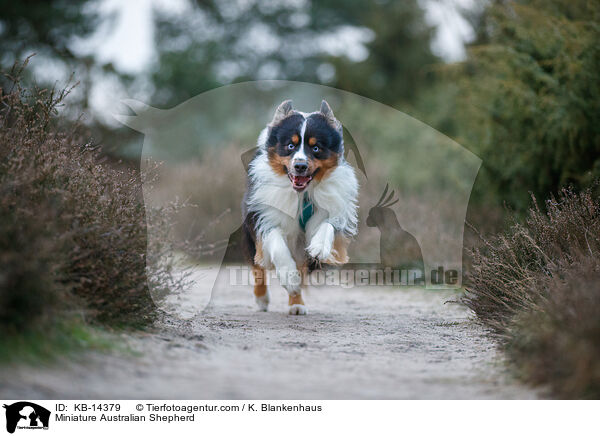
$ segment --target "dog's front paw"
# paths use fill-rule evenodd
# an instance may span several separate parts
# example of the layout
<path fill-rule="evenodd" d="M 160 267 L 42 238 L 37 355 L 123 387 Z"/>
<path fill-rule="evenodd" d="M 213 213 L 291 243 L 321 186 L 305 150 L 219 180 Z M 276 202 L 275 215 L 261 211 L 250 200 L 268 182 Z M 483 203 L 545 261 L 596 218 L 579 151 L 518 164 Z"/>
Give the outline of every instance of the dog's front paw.
<path fill-rule="evenodd" d="M 334 238 L 334 229 L 332 225 L 326 222 L 321 224 L 314 236 L 312 238 L 310 243 L 307 248 L 307 251 L 310 256 L 320 261 L 326 261 L 331 257 Z"/>
<path fill-rule="evenodd" d="M 289 307 L 289 314 L 292 315 L 305 315 L 307 314 L 307 310 L 305 306 L 301 304 L 295 304 Z"/>
<path fill-rule="evenodd" d="M 295 294 L 299 292 L 301 288 L 302 277 L 299 271 L 295 269 L 281 269 L 278 273 L 280 283 L 286 290 L 290 294 Z"/>

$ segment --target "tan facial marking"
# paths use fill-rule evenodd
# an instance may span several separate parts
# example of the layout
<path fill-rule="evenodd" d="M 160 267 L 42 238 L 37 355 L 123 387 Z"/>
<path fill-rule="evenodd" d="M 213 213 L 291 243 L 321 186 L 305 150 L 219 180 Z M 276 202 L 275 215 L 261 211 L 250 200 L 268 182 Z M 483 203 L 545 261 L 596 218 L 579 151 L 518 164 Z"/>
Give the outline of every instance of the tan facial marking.
<path fill-rule="evenodd" d="M 329 172 L 338 165 L 338 160 L 339 156 L 336 154 L 332 154 L 329 158 L 322 160 L 314 160 L 313 168 L 308 168 L 313 172 L 317 171 L 314 178 L 319 181 L 326 177 Z"/>
<path fill-rule="evenodd" d="M 269 164 L 275 172 L 280 175 L 287 175 L 287 171 L 286 168 L 289 168 L 290 164 L 291 156 L 280 156 L 274 151 L 269 150 L 268 157 Z"/>
<path fill-rule="evenodd" d="M 314 146 L 317 142 L 317 139 L 314 137 L 310 137 L 308 142 L 310 146 Z"/>
<path fill-rule="evenodd" d="M 297 145 L 299 143 L 300 139 L 298 135 L 296 134 L 294 134 L 291 139 L 292 143 L 295 145 Z"/>

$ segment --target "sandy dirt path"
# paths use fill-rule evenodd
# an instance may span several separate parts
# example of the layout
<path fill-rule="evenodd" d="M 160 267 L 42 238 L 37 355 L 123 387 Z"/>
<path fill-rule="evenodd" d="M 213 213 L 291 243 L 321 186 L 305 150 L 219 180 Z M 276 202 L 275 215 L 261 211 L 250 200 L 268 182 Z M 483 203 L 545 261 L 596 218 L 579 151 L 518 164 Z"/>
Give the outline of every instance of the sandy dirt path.
<path fill-rule="evenodd" d="M 220 295 L 221 303 L 212 311 L 187 321 L 167 319 L 152 333 L 121 335 L 120 340 L 135 352 L 86 353 L 75 358 L 64 359 L 46 368 L 15 367 L 2 370 L 0 377 L 0 397 L 37 399 L 48 398 L 95 399 L 125 398 L 200 399 L 431 399 L 536 398 L 536 393 L 513 381 L 506 372 L 502 356 L 464 307 L 444 303 L 456 297 L 455 292 L 412 289 L 358 288 L 347 290 L 335 288 L 311 289 L 305 299 L 310 311 L 307 316 L 288 316 L 286 310 L 286 295 L 280 287 L 272 291 L 271 312 L 255 312 L 251 289 Z"/>

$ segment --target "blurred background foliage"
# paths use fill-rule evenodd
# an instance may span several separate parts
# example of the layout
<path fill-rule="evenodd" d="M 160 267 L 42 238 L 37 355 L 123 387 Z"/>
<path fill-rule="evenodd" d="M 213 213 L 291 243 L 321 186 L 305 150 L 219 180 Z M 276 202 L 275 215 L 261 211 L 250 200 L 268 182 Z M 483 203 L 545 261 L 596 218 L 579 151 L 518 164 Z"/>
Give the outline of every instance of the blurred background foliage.
<path fill-rule="evenodd" d="M 388 104 L 415 99 L 417 90 L 416 83 L 426 84 L 425 70 L 428 65 L 440 61 L 431 52 L 430 46 L 433 29 L 425 24 L 423 13 L 416 0 L 397 2 L 377 2 L 329 0 L 317 2 L 248 2 L 247 6 L 236 10 L 233 2 L 197 1 L 197 14 L 173 19 L 157 17 L 158 68 L 153 74 L 153 81 L 160 90 L 156 103 L 173 105 L 222 84 L 261 79 L 285 79 L 327 84 L 357 93 Z M 356 41 L 364 42 L 364 47 L 349 50 L 343 44 Z"/>
<path fill-rule="evenodd" d="M 284 79 L 332 86 L 384 103 L 432 126 L 481 158 L 483 163 L 474 186 L 467 218 L 484 236 L 476 241 L 471 231 L 464 242 L 472 249 L 467 303 L 481 320 L 504 334 L 510 354 L 534 383 L 553 382 L 555 391 L 566 397 L 598 397 L 598 227 L 600 160 L 600 4 L 597 0 L 323 0 L 140 0 L 124 2 L 117 0 L 0 0 L 0 68 L 9 74 L 0 76 L 0 362 L 14 355 L 13 348 L 54 353 L 57 344 L 99 343 L 79 326 L 91 321 L 110 326 L 148 324 L 155 316 L 148 285 L 176 294 L 181 279 L 171 263 L 159 263 L 166 253 L 217 250 L 219 241 L 209 240 L 217 225 L 238 224 L 240 213 L 224 203 L 240 200 L 244 186 L 244 175 L 238 153 L 254 146 L 257 115 L 276 102 L 238 98 L 236 108 L 249 115 L 230 120 L 227 131 L 218 128 L 230 113 L 231 100 L 210 103 L 211 112 L 196 119 L 167 118 L 171 128 L 187 127 L 190 133 L 175 154 L 168 139 L 151 145 L 163 148 L 161 155 L 185 160 L 186 164 L 166 174 L 172 184 L 182 188 L 184 204 L 167 208 L 197 225 L 196 234 L 179 235 L 182 245 L 170 245 L 171 219 L 159 213 L 154 239 L 151 210 L 143 210 L 140 169 L 143 135 L 118 124 L 110 114 L 126 112 L 120 100 L 129 96 L 166 110 L 219 86 L 254 80 Z M 404 123 L 355 103 L 335 110 L 338 114 L 362 119 L 368 128 L 356 135 L 371 183 L 361 189 L 361 223 L 386 182 L 394 184 L 407 217 L 433 229 L 426 212 L 420 186 L 441 192 L 452 184 L 465 190 L 464 166 L 450 162 L 426 167 L 405 161 L 407 148 L 417 145 L 420 159 L 429 153 L 433 135 L 412 119 Z M 431 14 L 450 10 L 459 11 L 471 30 L 465 54 L 451 60 L 439 50 L 440 29 L 432 24 Z M 146 20 L 150 52 L 143 55 L 127 49 L 127 39 L 139 37 L 138 20 Z M 523 223 L 484 243 L 486 233 L 497 233 L 507 205 Z M 366 248 L 378 249 L 380 233 L 362 227 Z M 38 53 L 18 78 L 11 69 L 33 53 Z M 436 206 L 442 217 L 457 208 L 445 197 Z M 103 50 L 103 39 L 110 39 L 117 61 Z M 527 211 L 531 192 L 545 201 Z M 196 182 L 200 173 L 213 182 L 209 189 Z M 137 70 L 128 62 L 145 56 L 148 60 Z M 71 82 L 80 84 L 69 94 L 57 92 Z M 129 28 L 123 34 L 123 10 L 129 9 Z M 87 133 L 73 128 L 82 113 Z M 214 130 L 213 140 L 195 133 Z M 297 100 L 304 110 L 310 96 L 303 96 Z M 156 275 L 148 277 L 148 266 L 156 263 Z M 52 343 L 46 341 L 62 325 Z M 221 222 L 203 225 L 218 216 Z"/>
<path fill-rule="evenodd" d="M 462 62 L 445 62 L 431 50 L 435 30 L 425 16 L 424 1 L 358 1 L 223 1 L 199 0 L 187 2 L 182 14 L 163 6 L 153 8 L 153 59 L 143 71 L 133 74 L 80 47 L 101 27 L 117 17 L 101 11 L 102 2 L 92 0 L 71 2 L 59 1 L 2 2 L 0 21 L 0 63 L 4 69 L 33 52 L 39 53 L 30 78 L 39 84 L 52 83 L 71 72 L 80 84 L 69 101 L 74 114 L 84 110 L 96 141 L 107 154 L 137 160 L 141 145 L 140 135 L 95 114 L 90 107 L 95 85 L 101 81 L 115 83 L 131 95 L 143 95 L 146 103 L 163 108 L 173 107 L 198 94 L 226 84 L 259 79 L 288 79 L 322 84 L 350 91 L 390 105 L 423 121 L 452 138 L 482 158 L 483 165 L 474 190 L 473 203 L 487 207 L 507 204 L 518 212 L 525 211 L 530 191 L 543 197 L 568 184 L 583 188 L 600 175 L 599 74 L 599 3 L 592 0 L 532 0 L 479 2 L 461 10 L 473 29 L 474 37 Z M 385 120 L 372 120 L 375 129 L 395 131 Z M 449 1 L 433 0 L 441 5 Z"/>
<path fill-rule="evenodd" d="M 453 83 L 457 84 L 455 112 L 450 115 L 453 121 L 452 135 L 462 144 L 476 152 L 484 161 L 479 194 L 493 193 L 498 200 L 505 200 L 520 212 L 527 207 L 530 191 L 543 198 L 563 186 L 585 187 L 600 176 L 600 126 L 597 121 L 600 114 L 600 77 L 597 73 L 600 61 L 599 34 L 600 3 L 591 1 L 531 0 L 518 2 L 499 2 L 485 10 L 478 33 L 478 40 L 470 47 L 467 61 L 450 69 Z"/>

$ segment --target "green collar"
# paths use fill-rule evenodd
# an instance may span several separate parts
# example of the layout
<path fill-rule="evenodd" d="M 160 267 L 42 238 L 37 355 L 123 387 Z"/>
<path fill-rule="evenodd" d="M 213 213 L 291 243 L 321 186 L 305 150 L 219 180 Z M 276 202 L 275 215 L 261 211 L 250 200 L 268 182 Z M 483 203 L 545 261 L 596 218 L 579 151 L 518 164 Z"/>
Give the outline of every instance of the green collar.
<path fill-rule="evenodd" d="M 314 209 L 313 204 L 310 200 L 307 192 L 305 192 L 303 198 L 302 209 L 299 215 L 299 223 L 302 231 L 305 231 L 308 220 L 312 217 L 314 213 Z"/>

